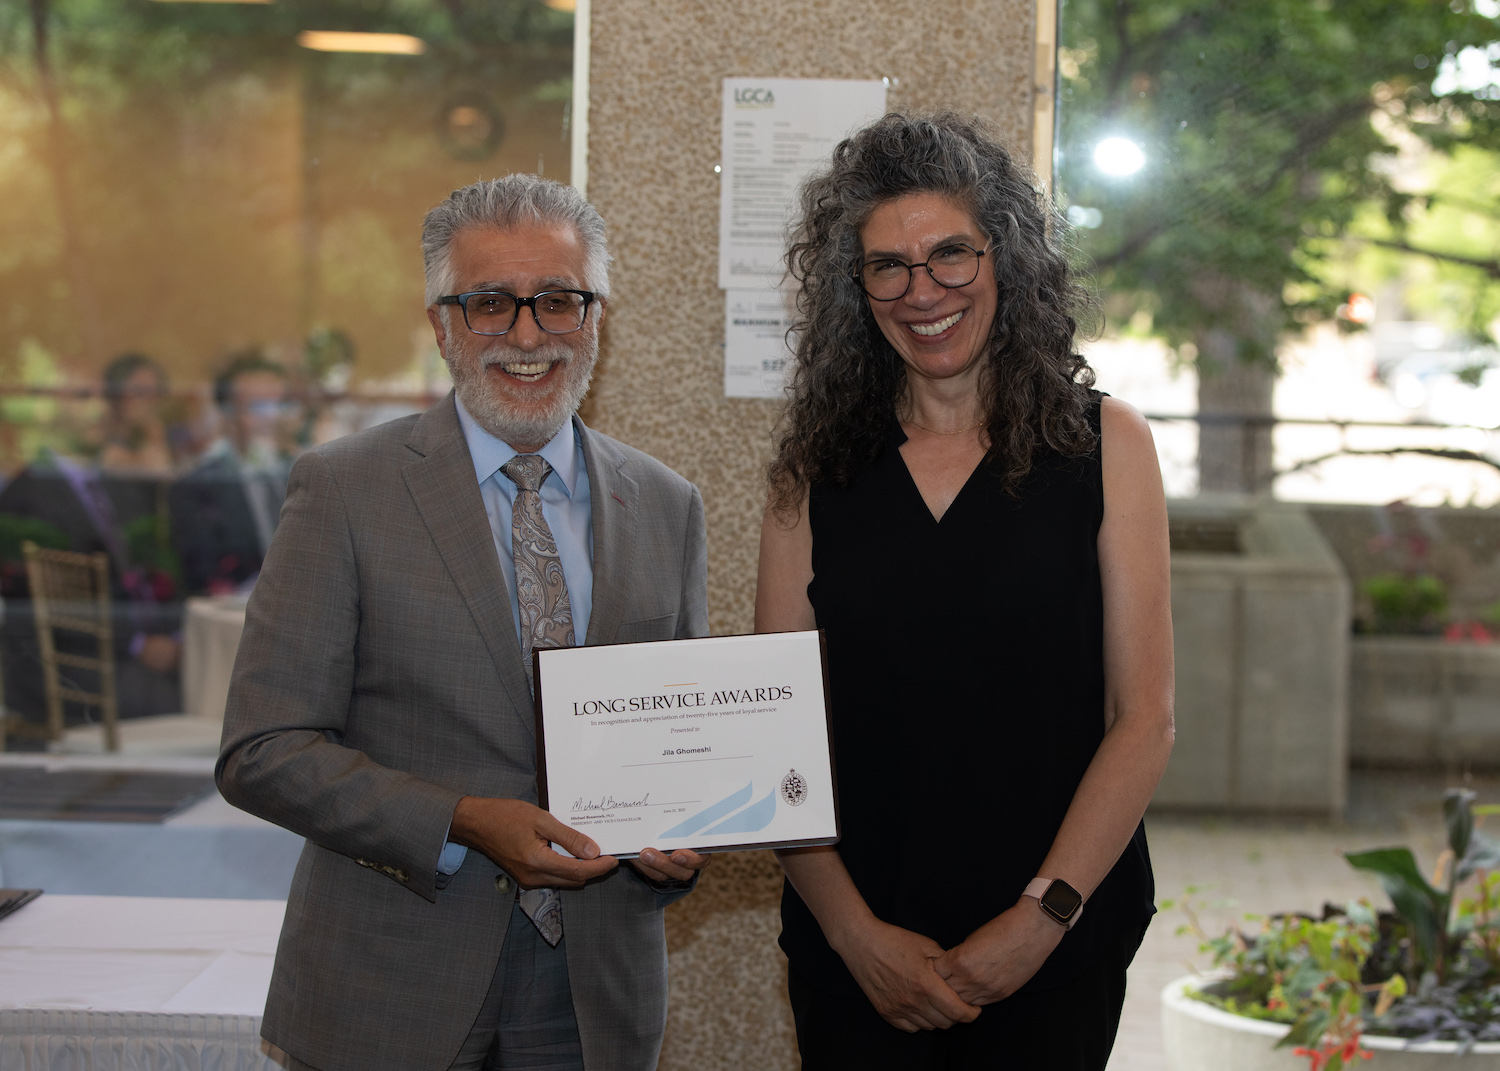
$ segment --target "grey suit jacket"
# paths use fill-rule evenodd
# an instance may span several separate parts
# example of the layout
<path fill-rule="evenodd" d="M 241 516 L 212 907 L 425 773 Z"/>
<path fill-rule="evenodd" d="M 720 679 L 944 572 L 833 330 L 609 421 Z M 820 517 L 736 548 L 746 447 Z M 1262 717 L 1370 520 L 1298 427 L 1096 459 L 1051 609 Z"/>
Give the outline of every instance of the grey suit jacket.
<path fill-rule="evenodd" d="M 497 892 L 498 867 L 472 849 L 460 871 L 439 888 L 436 867 L 455 805 L 463 794 L 536 800 L 534 718 L 506 589 L 452 395 L 428 411 L 319 447 L 293 468 L 282 518 L 251 601 L 231 684 L 216 780 L 228 801 L 308 838 L 292 883 L 263 1025 L 266 1039 L 322 1070 L 445 1068 L 457 1053 L 492 982 L 514 895 Z M 706 545 L 701 497 L 692 485 L 655 460 L 579 424 L 591 488 L 594 573 L 589 645 L 706 635 Z M 624 866 L 581 890 L 563 892 L 567 956 L 586 1067 L 640 1071 L 655 1067 L 665 1020 L 666 965 L 662 909 L 671 898 Z"/>

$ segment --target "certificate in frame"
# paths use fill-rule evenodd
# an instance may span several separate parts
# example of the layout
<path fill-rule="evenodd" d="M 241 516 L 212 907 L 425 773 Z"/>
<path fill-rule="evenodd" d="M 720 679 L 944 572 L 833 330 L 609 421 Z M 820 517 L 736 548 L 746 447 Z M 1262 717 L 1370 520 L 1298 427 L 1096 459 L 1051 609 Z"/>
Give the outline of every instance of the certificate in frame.
<path fill-rule="evenodd" d="M 645 848 L 723 851 L 833 844 L 840 836 L 824 640 L 821 631 L 810 631 L 535 650 L 533 654 L 539 803 L 560 821 L 591 836 L 603 853 L 629 859 Z"/>

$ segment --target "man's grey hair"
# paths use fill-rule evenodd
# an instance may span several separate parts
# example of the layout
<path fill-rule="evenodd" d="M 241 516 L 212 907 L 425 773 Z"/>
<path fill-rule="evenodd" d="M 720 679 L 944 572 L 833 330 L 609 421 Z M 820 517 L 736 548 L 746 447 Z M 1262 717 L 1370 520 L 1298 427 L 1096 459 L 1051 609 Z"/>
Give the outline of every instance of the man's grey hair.
<path fill-rule="evenodd" d="M 440 297 L 453 292 L 456 281 L 451 259 L 452 243 L 460 232 L 477 227 L 509 230 L 522 225 L 564 225 L 574 229 L 585 249 L 584 287 L 607 299 L 609 292 L 608 269 L 612 258 L 608 252 L 604 221 L 596 209 L 573 187 L 531 174 L 518 173 L 475 183 L 455 191 L 425 216 L 422 234 L 426 304 L 431 305 Z"/>

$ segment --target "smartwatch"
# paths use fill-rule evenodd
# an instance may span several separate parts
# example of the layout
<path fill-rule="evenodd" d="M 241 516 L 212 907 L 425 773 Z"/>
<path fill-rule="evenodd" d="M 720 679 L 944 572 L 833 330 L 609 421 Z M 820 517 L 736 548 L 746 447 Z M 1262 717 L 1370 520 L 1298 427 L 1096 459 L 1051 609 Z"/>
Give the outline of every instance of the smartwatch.
<path fill-rule="evenodd" d="M 1065 881 L 1037 876 L 1026 887 L 1022 895 L 1036 898 L 1042 911 L 1059 924 L 1070 930 L 1081 917 L 1083 909 L 1083 897 Z"/>

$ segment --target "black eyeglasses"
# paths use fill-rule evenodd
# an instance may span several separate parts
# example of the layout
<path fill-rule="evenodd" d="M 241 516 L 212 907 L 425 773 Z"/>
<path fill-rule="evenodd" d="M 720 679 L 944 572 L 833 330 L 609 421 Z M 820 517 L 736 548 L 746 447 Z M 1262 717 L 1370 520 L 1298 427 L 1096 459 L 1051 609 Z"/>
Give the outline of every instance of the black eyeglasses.
<path fill-rule="evenodd" d="M 475 334 L 495 336 L 506 334 L 514 325 L 522 307 L 530 307 L 536 323 L 542 331 L 553 334 L 567 334 L 582 328 L 590 304 L 597 297 L 595 292 L 576 290 L 551 290 L 525 298 L 501 291 L 475 291 L 441 297 L 434 303 L 440 305 L 457 305 L 462 309 L 466 325 Z"/>
<path fill-rule="evenodd" d="M 977 250 L 967 244 L 957 243 L 936 249 L 925 262 L 909 265 L 896 258 L 881 258 L 868 261 L 861 265 L 856 277 L 865 293 L 874 301 L 894 301 L 904 296 L 909 291 L 915 269 L 925 268 L 934 281 L 948 289 L 963 287 L 977 279 L 981 259 L 988 250 Z"/>

